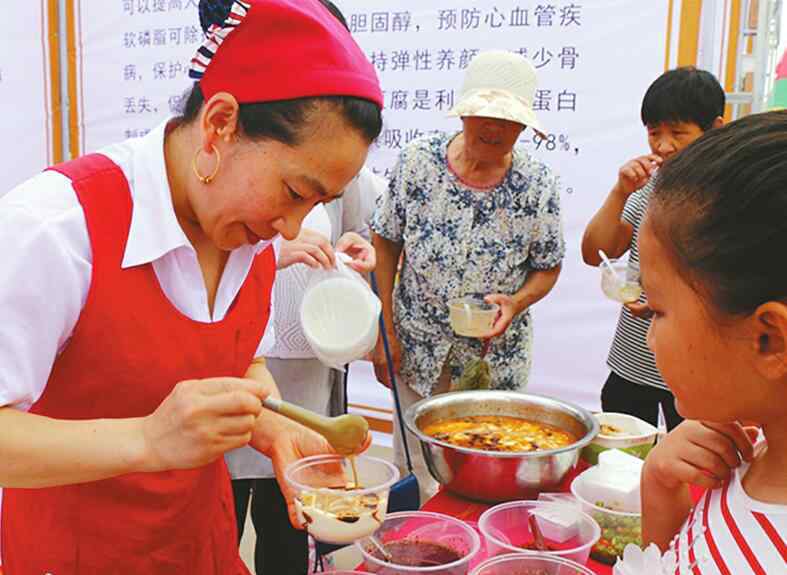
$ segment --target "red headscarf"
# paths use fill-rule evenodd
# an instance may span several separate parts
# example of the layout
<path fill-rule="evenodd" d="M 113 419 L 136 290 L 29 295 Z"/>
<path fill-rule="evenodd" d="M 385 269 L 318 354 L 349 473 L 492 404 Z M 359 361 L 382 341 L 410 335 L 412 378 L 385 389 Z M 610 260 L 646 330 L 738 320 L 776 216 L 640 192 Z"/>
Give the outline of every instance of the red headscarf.
<path fill-rule="evenodd" d="M 383 96 L 375 70 L 347 30 L 318 0 L 235 0 L 228 16 L 222 25 L 212 25 L 206 33 L 208 37 L 192 60 L 190 76 L 198 80 L 205 100 L 222 91 L 232 94 L 239 103 L 263 102 L 307 97 L 336 95 L 353 96 L 371 101 L 383 108 Z"/>

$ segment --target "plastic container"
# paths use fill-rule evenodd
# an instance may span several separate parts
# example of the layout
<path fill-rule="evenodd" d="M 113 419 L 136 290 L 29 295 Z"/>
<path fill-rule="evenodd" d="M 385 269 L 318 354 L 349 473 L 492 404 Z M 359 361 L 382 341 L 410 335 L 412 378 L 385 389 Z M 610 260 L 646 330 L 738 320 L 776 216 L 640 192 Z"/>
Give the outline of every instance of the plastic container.
<path fill-rule="evenodd" d="M 527 554 L 510 554 L 489 559 L 478 566 L 470 575 L 595 575 L 593 571 L 584 566 L 564 558 L 549 555 Z"/>
<path fill-rule="evenodd" d="M 639 513 L 641 508 L 641 468 L 637 469 L 612 467 L 603 467 L 599 465 L 584 472 L 581 482 L 583 491 L 592 495 L 590 502 L 603 502 L 602 507 L 624 512 Z"/>
<path fill-rule="evenodd" d="M 589 464 L 595 466 L 598 462 L 598 454 L 608 449 L 619 449 L 643 460 L 654 446 L 658 435 L 658 429 L 643 420 L 627 414 L 606 412 L 593 414 L 600 424 L 601 430 L 591 443 L 584 448 L 581 453 L 581 458 Z M 613 434 L 604 426 L 610 426 L 619 431 Z"/>
<path fill-rule="evenodd" d="M 477 532 L 468 524 L 449 516 L 436 513 L 416 511 L 390 514 L 376 533 L 375 537 L 393 557 L 393 562 L 385 562 L 369 540 L 361 540 L 356 543 L 363 556 L 365 569 L 370 572 L 385 575 L 409 575 L 418 574 L 441 575 L 465 575 L 469 572 L 471 563 L 480 550 L 481 540 Z"/>
<path fill-rule="evenodd" d="M 630 267 L 627 260 L 622 260 L 612 259 L 610 262 L 615 273 L 614 276 L 610 271 L 609 267 L 604 263 L 601 264 L 601 285 L 603 293 L 611 300 L 621 303 L 632 303 L 638 301 L 642 291 L 640 283 L 640 275 L 638 269 Z"/>
<path fill-rule="evenodd" d="M 499 312 L 499 305 L 485 302 L 482 298 L 468 296 L 461 298 L 453 299 L 448 302 L 449 312 L 449 321 L 452 328 L 457 335 L 477 338 L 482 336 L 490 331 Z"/>
<path fill-rule="evenodd" d="M 330 270 L 315 270 L 303 297 L 300 312 L 300 320 L 304 334 L 316 357 L 326 365 L 342 370 L 344 365 L 361 358 L 376 345 L 378 334 L 378 325 L 381 303 L 358 273 L 346 266 L 349 256 L 342 253 L 336 253 L 337 268 Z"/>
<path fill-rule="evenodd" d="M 593 489 L 587 478 L 593 473 L 597 473 L 597 468 L 592 468 L 580 474 L 572 483 L 570 490 L 581 506 L 584 512 L 591 516 L 599 525 L 601 529 L 601 537 L 591 550 L 591 556 L 598 561 L 612 565 L 623 553 L 624 548 L 630 543 L 641 547 L 641 514 L 640 510 L 632 511 L 624 511 L 617 508 L 618 502 L 604 500 L 602 496 Z"/>
<path fill-rule="evenodd" d="M 568 559 L 583 565 L 587 562 L 591 548 L 599 540 L 601 533 L 599 525 L 588 515 L 576 508 L 566 504 L 531 501 L 516 501 L 495 506 L 484 512 L 479 520 L 479 528 L 484 538 L 488 557 L 513 553 L 540 553 L 527 548 L 534 543 L 534 536 L 530 529 L 529 518 L 534 515 L 545 542 L 552 550 L 543 553 Z"/>
<path fill-rule="evenodd" d="M 356 468 L 361 489 L 354 489 L 352 466 L 350 460 L 341 456 L 325 455 L 305 458 L 290 465 L 285 472 L 286 480 L 296 493 L 295 505 L 298 519 L 316 540 L 333 544 L 348 544 L 367 536 L 380 527 L 385 519 L 390 488 L 399 478 L 399 473 L 395 466 L 385 460 L 364 456 L 356 456 Z"/>

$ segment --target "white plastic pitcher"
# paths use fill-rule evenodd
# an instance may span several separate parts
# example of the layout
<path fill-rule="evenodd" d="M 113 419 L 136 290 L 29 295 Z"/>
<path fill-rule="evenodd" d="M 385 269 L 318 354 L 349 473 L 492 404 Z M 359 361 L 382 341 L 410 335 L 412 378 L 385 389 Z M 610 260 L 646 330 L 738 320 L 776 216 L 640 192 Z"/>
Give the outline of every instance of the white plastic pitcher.
<path fill-rule="evenodd" d="M 336 253 L 336 269 L 316 271 L 305 292 L 300 311 L 300 318 L 304 334 L 316 357 L 326 365 L 340 370 L 348 363 L 360 359 L 375 347 L 378 335 L 378 321 L 382 304 L 361 276 L 345 264 L 351 259 L 346 254 Z"/>

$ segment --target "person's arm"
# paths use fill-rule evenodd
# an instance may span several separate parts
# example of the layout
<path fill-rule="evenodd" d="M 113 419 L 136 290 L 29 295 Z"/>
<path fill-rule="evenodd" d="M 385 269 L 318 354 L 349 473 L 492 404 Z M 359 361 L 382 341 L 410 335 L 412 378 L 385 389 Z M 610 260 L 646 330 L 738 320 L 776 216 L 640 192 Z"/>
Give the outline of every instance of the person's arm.
<path fill-rule="evenodd" d="M 644 546 L 654 543 L 665 551 L 688 517 L 692 504 L 689 492 L 689 484 L 711 489 L 719 488 L 729 477 L 742 461 L 751 461 L 753 454 L 753 442 L 757 430 L 748 430 L 737 424 L 715 424 L 687 420 L 667 435 L 648 456 L 643 470 L 641 483 L 642 519 L 642 537 Z"/>
<path fill-rule="evenodd" d="M 401 351 L 394 326 L 393 295 L 395 281 L 399 259 L 402 253 L 402 244 L 387 239 L 373 232 L 372 238 L 377 257 L 377 264 L 375 274 L 377 282 L 378 293 L 382 306 L 382 312 L 385 328 L 393 363 L 394 373 L 399 371 L 401 360 Z M 387 362 L 381 333 L 378 337 L 378 342 L 372 354 L 372 360 L 377 380 L 385 386 L 390 388 L 391 382 L 387 367 Z"/>
<path fill-rule="evenodd" d="M 389 240 L 373 232 L 372 238 L 377 257 L 376 275 L 378 290 L 378 295 L 382 304 L 384 322 L 389 332 L 393 333 L 394 318 L 393 307 L 393 294 L 399 259 L 401 255 L 403 247 L 401 243 Z"/>
<path fill-rule="evenodd" d="M 642 527 L 643 545 L 654 543 L 663 551 L 667 550 L 671 541 L 680 530 L 687 519 L 693 505 L 687 484 L 681 484 L 671 487 L 667 487 L 643 473 L 641 481 Z"/>
<path fill-rule="evenodd" d="M 408 184 L 412 180 L 408 166 L 417 165 L 418 148 L 411 145 L 403 150 L 392 172 L 387 188 L 380 191 L 371 225 L 372 233 L 372 243 L 375 249 L 377 262 L 375 276 L 377 281 L 378 293 L 382 306 L 382 314 L 391 351 L 394 373 L 399 370 L 401 359 L 401 352 L 394 324 L 394 306 L 393 295 L 398 265 L 404 249 L 404 232 L 407 221 L 407 204 Z M 378 381 L 387 387 L 391 385 L 381 333 L 372 355 L 372 360 Z"/>
<path fill-rule="evenodd" d="M 629 248 L 633 235 L 633 225 L 623 217 L 627 201 L 632 194 L 646 185 L 662 161 L 660 157 L 652 154 L 631 160 L 620 169 L 617 182 L 608 195 L 604 203 L 586 227 L 582 241 L 582 254 L 584 262 L 589 265 L 598 266 L 602 261 L 597 251 L 602 250 L 611 258 L 617 258 L 625 254 Z"/>
<path fill-rule="evenodd" d="M 544 183 L 539 195 L 539 207 L 532 224 L 532 231 L 527 259 L 528 271 L 522 286 L 512 294 L 495 293 L 487 295 L 484 299 L 489 303 L 497 303 L 500 307 L 500 311 L 489 333 L 482 336 L 483 339 L 499 336 L 507 330 L 514 318 L 545 297 L 553 288 L 560 274 L 562 260 L 565 254 L 565 244 L 561 214 L 560 189 L 557 177 L 546 166 L 540 165 L 540 180 Z"/>
<path fill-rule="evenodd" d="M 229 378 L 182 381 L 150 416 L 136 418 L 84 420 L 59 420 L 23 412 L 11 407 L 0 407 L 0 487 L 39 488 L 94 481 L 134 472 L 152 472 L 199 467 L 214 460 L 230 450 L 248 443 L 255 420 L 261 409 L 260 399 L 265 396 L 265 389 L 255 381 Z"/>
<path fill-rule="evenodd" d="M 558 265 L 557 267 L 545 270 L 538 270 L 530 271 L 525 282 L 520 290 L 515 293 L 513 297 L 515 308 L 518 314 L 529 308 L 534 304 L 544 298 L 552 290 L 556 283 L 561 272 L 562 266 Z"/>
<path fill-rule="evenodd" d="M 62 421 L 31 414 L 9 407 L 0 408 L 0 475 L 0 487 L 37 488 L 71 484 L 97 480 L 137 471 L 145 471 L 145 445 L 141 419 L 70 421 Z"/>
<path fill-rule="evenodd" d="M 499 305 L 500 311 L 489 333 L 481 337 L 485 339 L 499 336 L 506 331 L 515 317 L 546 296 L 553 288 L 557 281 L 562 267 L 560 265 L 551 269 L 530 271 L 522 287 L 511 296 L 504 294 L 491 294 L 485 297 L 485 301 Z"/>

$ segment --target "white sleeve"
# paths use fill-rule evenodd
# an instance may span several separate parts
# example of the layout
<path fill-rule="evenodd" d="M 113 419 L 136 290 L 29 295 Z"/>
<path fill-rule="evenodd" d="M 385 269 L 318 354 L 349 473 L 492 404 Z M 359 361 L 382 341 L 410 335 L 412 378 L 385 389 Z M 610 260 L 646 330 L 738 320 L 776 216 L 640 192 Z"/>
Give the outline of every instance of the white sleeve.
<path fill-rule="evenodd" d="M 87 298 L 92 268 L 90 245 L 83 212 L 67 178 L 53 172 L 45 172 L 14 189 L 0 200 L 0 322 L 0 406 L 10 406 L 26 410 L 39 399 L 44 390 L 56 357 L 71 335 Z"/>
<path fill-rule="evenodd" d="M 369 225 L 373 215 L 378 196 L 382 194 L 387 187 L 387 181 L 364 166 L 353 181 L 346 188 L 343 196 L 342 215 L 342 233 L 353 231 L 358 233 L 366 239 L 370 239 Z"/>
<path fill-rule="evenodd" d="M 276 341 L 274 316 L 275 318 L 275 300 L 274 295 L 276 290 L 272 287 L 270 297 L 270 310 L 267 325 L 262 338 L 255 354 L 255 358 L 267 356 L 273 348 Z M 273 242 L 273 246 L 276 262 L 280 256 L 282 238 L 278 235 Z M 277 272 L 277 282 L 280 272 Z"/>
<path fill-rule="evenodd" d="M 275 329 L 275 323 L 274 319 L 275 315 L 275 299 L 274 297 L 275 289 L 272 289 L 270 299 L 270 310 L 267 324 L 264 333 L 257 350 L 255 358 L 269 355 L 276 342 Z"/>

